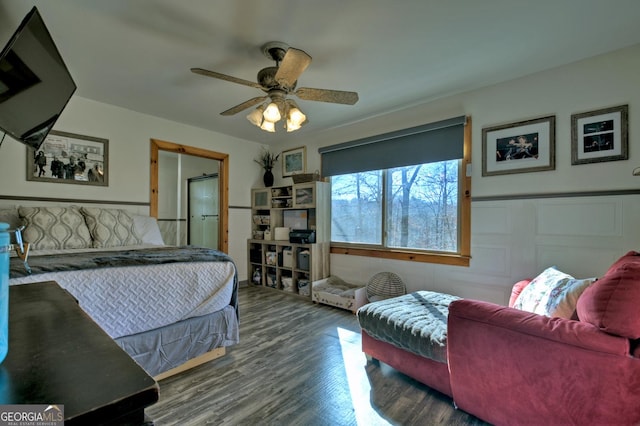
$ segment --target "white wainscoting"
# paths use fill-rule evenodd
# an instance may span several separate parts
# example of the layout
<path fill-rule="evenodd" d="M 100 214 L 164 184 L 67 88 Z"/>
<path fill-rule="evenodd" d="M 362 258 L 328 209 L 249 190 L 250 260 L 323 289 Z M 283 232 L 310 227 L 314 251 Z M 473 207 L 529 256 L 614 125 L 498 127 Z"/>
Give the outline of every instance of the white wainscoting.
<path fill-rule="evenodd" d="M 388 271 L 398 274 L 404 281 L 408 291 L 423 290 L 438 291 L 507 305 L 513 283 L 524 278 L 533 277 L 549 266 L 556 266 L 561 270 L 580 278 L 601 276 L 614 261 L 628 251 L 640 248 L 640 194 L 623 195 L 476 201 L 472 202 L 472 258 L 469 268 L 339 255 L 331 255 L 331 272 L 345 279 L 365 283 L 377 272 Z"/>

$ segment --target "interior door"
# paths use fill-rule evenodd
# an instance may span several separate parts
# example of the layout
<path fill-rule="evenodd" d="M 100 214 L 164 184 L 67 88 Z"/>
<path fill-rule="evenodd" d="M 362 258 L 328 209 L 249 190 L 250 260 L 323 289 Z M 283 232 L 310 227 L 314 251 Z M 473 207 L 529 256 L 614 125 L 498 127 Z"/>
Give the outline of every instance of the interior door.
<path fill-rule="evenodd" d="M 188 237 L 188 244 L 219 250 L 219 181 L 217 173 L 188 179 L 188 205 L 189 219 L 188 226 L 189 230 Z"/>

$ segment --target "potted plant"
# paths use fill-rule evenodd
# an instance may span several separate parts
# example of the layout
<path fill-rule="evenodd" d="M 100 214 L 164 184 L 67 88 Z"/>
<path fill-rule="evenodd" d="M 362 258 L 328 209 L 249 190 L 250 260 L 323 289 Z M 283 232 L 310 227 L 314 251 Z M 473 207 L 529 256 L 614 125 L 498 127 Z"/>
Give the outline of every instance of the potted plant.
<path fill-rule="evenodd" d="M 274 164 L 279 158 L 280 154 L 274 155 L 268 149 L 264 149 L 259 159 L 254 159 L 254 161 L 261 165 L 261 166 L 265 171 L 263 177 L 263 181 L 266 187 L 271 187 L 274 181 L 274 177 L 272 171 Z"/>

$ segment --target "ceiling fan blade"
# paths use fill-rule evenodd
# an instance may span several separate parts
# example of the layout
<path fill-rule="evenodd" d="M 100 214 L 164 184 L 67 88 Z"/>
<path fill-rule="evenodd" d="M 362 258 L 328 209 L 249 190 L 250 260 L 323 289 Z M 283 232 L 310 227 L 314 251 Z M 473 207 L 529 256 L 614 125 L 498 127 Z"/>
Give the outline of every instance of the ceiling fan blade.
<path fill-rule="evenodd" d="M 208 70 L 200 68 L 191 68 L 191 72 L 198 74 L 223 80 L 243 85 L 260 89 L 264 89 L 258 83 L 238 78 L 231 76 Z"/>
<path fill-rule="evenodd" d="M 358 94 L 355 92 L 332 90 L 303 87 L 296 90 L 295 93 L 300 99 L 307 100 L 353 105 L 359 100 Z"/>
<path fill-rule="evenodd" d="M 307 53 L 301 50 L 293 48 L 289 48 L 286 53 L 275 75 L 275 80 L 282 85 L 289 88 L 293 88 L 298 78 L 310 64 L 312 59 Z"/>
<path fill-rule="evenodd" d="M 256 97 L 244 102 L 229 109 L 219 114 L 224 116 L 228 116 L 236 114 L 244 110 L 262 102 L 268 99 L 268 96 L 264 96 L 260 97 Z"/>

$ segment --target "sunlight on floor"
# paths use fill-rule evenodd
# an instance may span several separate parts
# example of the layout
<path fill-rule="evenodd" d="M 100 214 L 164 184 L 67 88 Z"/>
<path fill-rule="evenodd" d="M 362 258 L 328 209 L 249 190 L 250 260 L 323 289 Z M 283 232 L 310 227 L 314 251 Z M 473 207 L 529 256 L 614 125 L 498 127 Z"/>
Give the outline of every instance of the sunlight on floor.
<path fill-rule="evenodd" d="M 391 424 L 377 413 L 371 405 L 371 389 L 369 379 L 365 370 L 366 360 L 364 353 L 361 350 L 361 339 L 360 334 L 341 328 L 337 328 L 344 363 L 345 371 L 348 383 L 356 419 L 358 425 L 377 426 L 382 426 Z"/>

